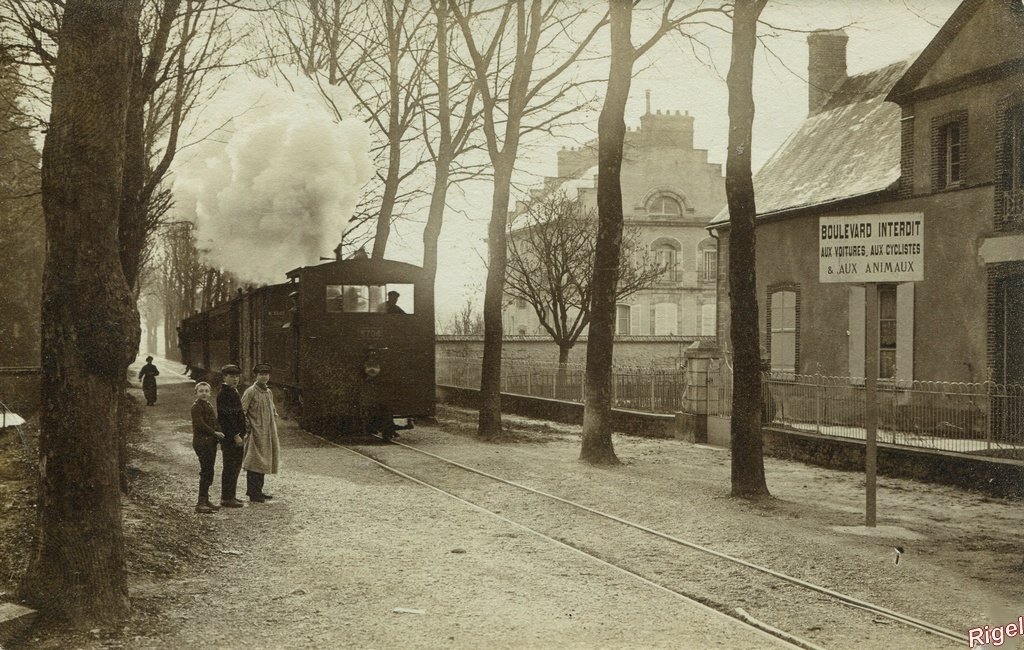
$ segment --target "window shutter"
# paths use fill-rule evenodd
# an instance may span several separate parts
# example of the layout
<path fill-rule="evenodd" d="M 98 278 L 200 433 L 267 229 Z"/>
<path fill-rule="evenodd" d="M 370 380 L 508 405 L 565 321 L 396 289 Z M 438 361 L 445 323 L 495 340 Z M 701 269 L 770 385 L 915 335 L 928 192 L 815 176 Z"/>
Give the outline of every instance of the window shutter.
<path fill-rule="evenodd" d="M 643 303 L 630 306 L 629 318 L 630 316 L 630 335 L 643 335 L 644 333 L 641 326 L 642 322 L 641 316 L 646 307 Z"/>
<path fill-rule="evenodd" d="M 676 303 L 658 303 L 655 307 L 655 335 L 669 335 L 678 333 L 678 309 Z"/>
<path fill-rule="evenodd" d="M 700 332 L 700 322 L 699 320 L 700 312 L 695 295 L 684 295 L 682 308 L 681 319 L 682 322 L 679 327 L 674 333 L 683 335 L 694 334 Z"/>
<path fill-rule="evenodd" d="M 865 372 L 865 288 L 861 286 L 850 286 L 849 291 L 849 322 L 848 326 L 849 336 L 848 340 L 849 372 L 850 376 L 854 378 L 853 383 L 862 384 Z"/>
<path fill-rule="evenodd" d="M 704 304 L 701 308 L 701 336 L 715 336 L 716 332 L 716 307 L 714 303 Z"/>
<path fill-rule="evenodd" d="M 896 360 L 896 378 L 901 386 L 908 386 L 913 379 L 914 315 L 914 282 L 897 284 L 897 337 Z"/>

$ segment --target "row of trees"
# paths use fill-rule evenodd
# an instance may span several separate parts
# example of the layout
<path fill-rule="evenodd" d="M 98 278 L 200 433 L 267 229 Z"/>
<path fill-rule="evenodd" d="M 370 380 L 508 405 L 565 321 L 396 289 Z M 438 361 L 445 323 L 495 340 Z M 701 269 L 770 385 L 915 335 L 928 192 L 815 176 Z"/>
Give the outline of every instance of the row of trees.
<path fill-rule="evenodd" d="M 53 0 L 3 0 L 4 31 L 22 35 L 7 52 L 31 71 L 29 91 L 50 100 L 42 162 L 42 197 L 47 229 L 42 315 L 44 413 L 42 417 L 39 534 L 23 587 L 24 596 L 51 615 L 71 622 L 118 620 L 128 608 L 119 498 L 117 426 L 126 369 L 137 352 L 140 334 L 136 294 L 153 233 L 159 228 L 169 203 L 158 199 L 187 114 L 202 97 L 208 72 L 222 64 L 235 37 L 229 17 L 237 5 L 229 0 Z M 623 274 L 623 218 L 619 175 L 625 129 L 624 109 L 636 60 L 669 34 L 714 17 L 733 20 L 733 61 L 729 76 L 731 124 L 727 187 L 734 231 L 730 261 L 747 275 L 735 279 L 733 317 L 756 320 L 756 302 L 743 288 L 753 273 L 753 193 L 750 185 L 751 71 L 757 20 L 766 0 L 747 0 L 681 10 L 668 0 L 653 33 L 639 47 L 632 44 L 633 2 L 609 0 L 609 11 L 597 14 L 557 0 L 518 0 L 481 7 L 471 0 L 431 0 L 429 12 L 414 12 L 422 3 L 309 1 L 274 4 L 279 29 L 264 37 L 289 44 L 288 57 L 326 86 L 346 84 L 380 132 L 379 198 L 384 209 L 376 218 L 373 256 L 383 257 L 394 213 L 411 194 L 402 183 L 422 167 L 434 176 L 424 240 L 424 266 L 436 273 L 437 245 L 449 186 L 460 179 L 484 173 L 469 153 L 482 150 L 493 185 L 484 304 L 484 351 L 479 434 L 487 438 L 500 433 L 501 309 L 508 272 L 508 210 L 516 161 L 524 140 L 553 128 L 579 108 L 587 82 L 571 74 L 609 24 L 611 37 L 610 69 L 599 126 L 598 209 L 589 298 L 578 297 L 581 308 L 589 304 L 586 410 L 581 458 L 592 463 L 616 463 L 611 441 L 609 388 L 616 299 Z M 737 395 L 746 402 L 734 406 L 734 454 L 733 493 L 747 497 L 766 493 L 760 458 L 758 422 L 759 392 L 744 389 L 759 374 L 747 364 L 749 342 L 732 341 L 737 358 Z M 207 270 L 189 260 L 190 234 L 174 233 L 158 255 L 179 256 L 153 268 L 176 267 L 175 277 L 152 278 L 182 297 L 169 311 L 186 314 L 197 294 L 181 289 Z M 734 337 L 751 337 L 756 360 L 757 331 L 738 321 Z M 363 11 L 378 31 L 350 25 L 355 11 Z M 376 71 L 367 82 L 357 72 L 361 65 Z"/>

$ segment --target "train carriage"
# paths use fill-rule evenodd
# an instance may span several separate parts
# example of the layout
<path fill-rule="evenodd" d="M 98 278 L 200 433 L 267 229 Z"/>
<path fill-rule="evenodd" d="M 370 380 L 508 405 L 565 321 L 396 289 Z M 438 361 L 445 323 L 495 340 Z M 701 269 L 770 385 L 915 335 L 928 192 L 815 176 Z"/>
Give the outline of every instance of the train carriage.
<path fill-rule="evenodd" d="M 288 275 L 298 280 L 298 312 L 301 316 L 296 337 L 304 418 L 312 428 L 339 426 L 349 430 L 360 426 L 358 420 L 365 417 L 366 403 L 387 401 L 394 417 L 416 417 L 433 414 L 435 401 L 434 372 L 434 315 L 432 291 L 421 268 L 400 262 L 352 259 L 295 270 Z M 397 304 L 389 308 L 386 298 L 389 292 L 398 292 Z"/>
<path fill-rule="evenodd" d="M 181 322 L 181 345 L 184 360 L 197 375 L 209 375 L 226 363 L 237 363 L 248 376 L 256 362 L 269 363 L 273 367 L 272 384 L 279 389 L 284 403 L 307 430 L 329 433 L 393 432 L 392 419 L 430 416 L 435 413 L 434 314 L 432 285 L 422 268 L 397 261 L 350 259 L 295 269 L 288 273 L 289 282 L 251 290 L 230 301 Z"/>

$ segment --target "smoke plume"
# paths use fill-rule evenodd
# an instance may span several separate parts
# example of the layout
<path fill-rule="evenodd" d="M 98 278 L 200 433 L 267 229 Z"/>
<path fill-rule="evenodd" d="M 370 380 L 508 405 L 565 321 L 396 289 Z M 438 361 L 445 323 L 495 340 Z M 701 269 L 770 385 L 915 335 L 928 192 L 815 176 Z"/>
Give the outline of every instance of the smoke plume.
<path fill-rule="evenodd" d="M 354 208 L 361 188 L 373 171 L 368 157 L 369 137 L 365 124 L 354 118 L 339 120 L 335 115 L 348 109 L 339 96 L 330 96 L 326 102 L 312 81 L 296 74 L 285 89 L 268 80 L 245 76 L 230 80 L 216 103 L 208 107 L 203 117 L 209 134 L 192 153 L 186 150 L 175 170 L 174 195 L 176 218 L 191 220 L 196 226 L 197 242 L 208 264 L 225 270 L 246 281 L 275 283 L 283 281 L 286 270 L 317 263 L 319 257 L 331 255 Z"/>

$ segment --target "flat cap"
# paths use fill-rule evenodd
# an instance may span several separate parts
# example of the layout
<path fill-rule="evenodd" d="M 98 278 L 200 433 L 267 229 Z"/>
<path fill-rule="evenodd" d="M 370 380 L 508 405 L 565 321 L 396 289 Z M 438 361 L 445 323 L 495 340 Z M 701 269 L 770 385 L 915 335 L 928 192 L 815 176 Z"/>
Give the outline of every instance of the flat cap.
<path fill-rule="evenodd" d="M 270 365 L 266 363 L 260 363 L 255 365 L 252 371 L 256 374 L 265 373 L 271 373 L 272 369 Z"/>
<path fill-rule="evenodd" d="M 232 364 L 227 364 L 222 367 L 220 371 L 221 375 L 241 375 L 242 373 L 241 369 L 238 365 Z"/>

